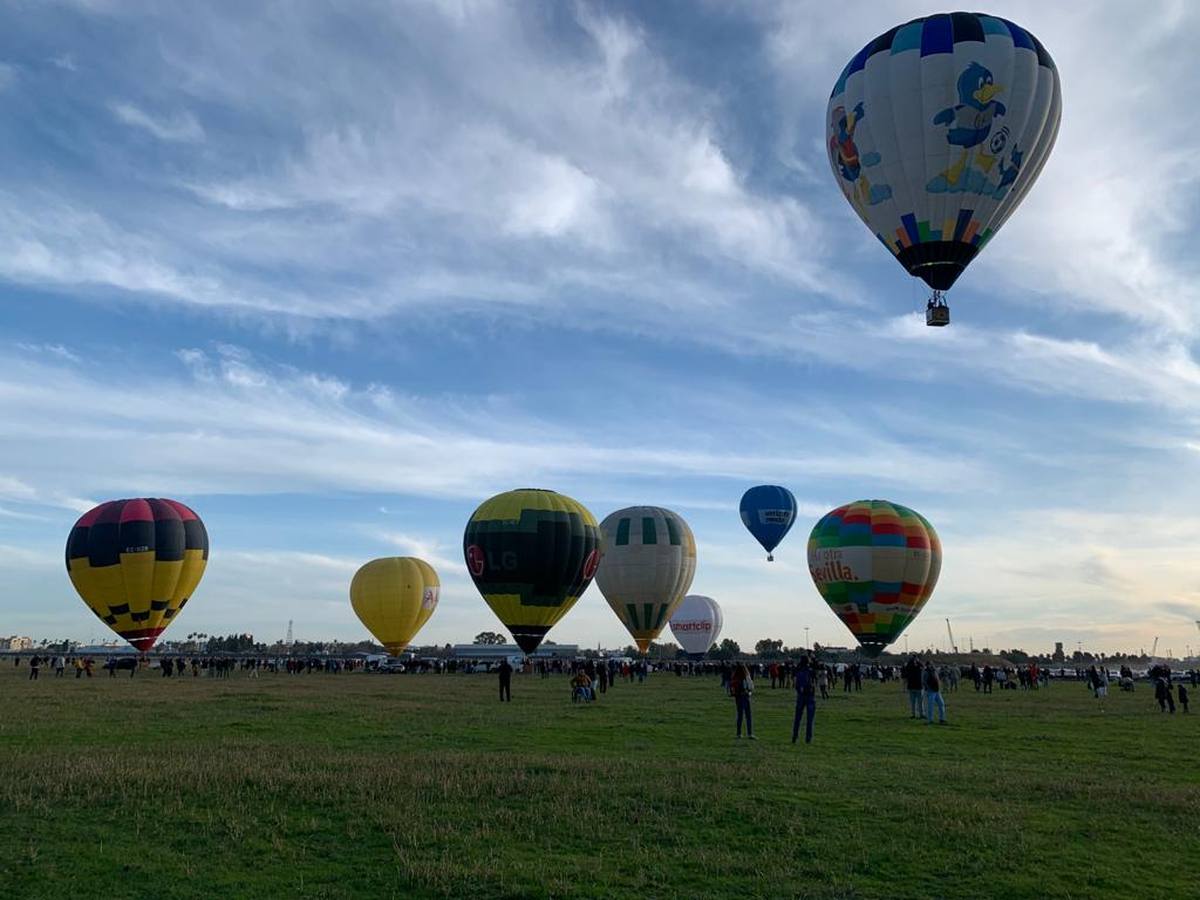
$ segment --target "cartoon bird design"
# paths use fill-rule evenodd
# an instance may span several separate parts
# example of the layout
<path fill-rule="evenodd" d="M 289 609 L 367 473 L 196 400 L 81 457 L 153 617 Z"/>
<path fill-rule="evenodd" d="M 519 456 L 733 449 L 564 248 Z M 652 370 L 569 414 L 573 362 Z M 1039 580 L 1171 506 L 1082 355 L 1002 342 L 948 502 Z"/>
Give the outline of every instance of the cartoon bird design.
<path fill-rule="evenodd" d="M 835 159 L 838 170 L 844 179 L 851 182 L 857 181 L 861 173 L 861 161 L 858 149 L 853 139 L 855 128 L 864 115 L 864 106 L 860 101 L 848 115 L 842 106 L 834 108 L 831 125 L 832 133 L 829 141 L 831 156 Z"/>
<path fill-rule="evenodd" d="M 877 165 L 880 161 L 880 154 L 873 152 L 861 155 L 853 136 L 858 124 L 865 116 L 864 105 L 859 101 L 848 115 L 844 107 L 838 106 L 832 112 L 830 126 L 829 153 L 839 174 L 847 183 L 846 196 L 855 207 L 861 210 L 869 205 L 873 205 L 891 197 L 891 187 L 883 184 L 872 185 L 863 172 L 863 168 Z"/>
<path fill-rule="evenodd" d="M 933 124 L 947 126 L 947 142 L 963 148 L 961 158 L 943 173 L 947 185 L 957 185 L 969 165 L 973 150 L 987 140 L 996 117 L 1005 115 L 1006 111 L 1004 104 L 993 98 L 1004 89 L 994 83 L 993 75 L 987 68 L 977 62 L 971 62 L 957 79 L 958 104 L 937 113 L 932 120 Z"/>

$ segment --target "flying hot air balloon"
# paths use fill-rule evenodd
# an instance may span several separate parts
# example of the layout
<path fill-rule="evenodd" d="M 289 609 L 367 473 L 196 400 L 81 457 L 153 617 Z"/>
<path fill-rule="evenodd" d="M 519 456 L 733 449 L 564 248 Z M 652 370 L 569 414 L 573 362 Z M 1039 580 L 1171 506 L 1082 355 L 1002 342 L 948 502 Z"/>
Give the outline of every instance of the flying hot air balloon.
<path fill-rule="evenodd" d="M 745 491 L 740 504 L 740 513 L 743 524 L 768 553 L 767 561 L 773 561 L 773 551 L 788 533 L 795 519 L 796 503 L 794 495 L 786 488 L 775 485 L 760 485 Z"/>
<path fill-rule="evenodd" d="M 723 623 L 723 615 L 719 604 L 711 597 L 693 594 L 685 596 L 670 618 L 670 628 L 673 636 L 686 653 L 696 656 L 703 656 L 719 639 Z"/>
<path fill-rule="evenodd" d="M 186 505 L 170 499 L 145 498 L 108 501 L 85 513 L 71 529 L 66 548 L 66 562 L 70 580 L 85 603 L 106 625 L 140 651 L 147 652 L 193 594 L 205 570 L 209 551 L 208 535 L 201 519 Z"/>
<path fill-rule="evenodd" d="M 578 501 L 550 490 L 520 489 L 496 495 L 480 505 L 467 523 L 463 542 L 466 564 L 478 590 L 524 652 L 532 654 L 551 628 L 566 614 L 590 584 L 599 562 L 599 530 L 594 516 Z"/>
<path fill-rule="evenodd" d="M 927 306 L 927 325 L 948 325 L 950 315 L 943 295 L 1016 209 L 1046 163 L 1058 133 L 1062 107 L 1059 72 L 1040 40 L 1016 24 L 990 15 L 958 12 L 919 18 L 889 30 L 866 45 L 849 62 L 834 85 L 826 116 L 828 154 L 836 182 L 858 216 L 910 274 L 920 278 L 934 291 Z"/>
<path fill-rule="evenodd" d="M 670 510 L 652 506 L 635 506 L 611 513 L 600 525 L 602 550 L 596 581 L 606 600 L 628 630 L 643 653 L 659 635 L 690 586 L 696 568 L 696 546 L 690 527 L 679 515 Z"/>
<path fill-rule="evenodd" d="M 436 610 L 439 597 L 440 583 L 434 568 L 423 560 L 409 557 L 391 557 L 372 560 L 361 567 L 354 575 L 350 588 L 351 606 L 362 623 L 391 655 L 397 655 L 407 646 Z"/>
<path fill-rule="evenodd" d="M 808 568 L 819 592 L 861 645 L 863 654 L 875 658 L 904 631 L 924 606 L 935 588 L 941 567 L 942 551 L 938 536 L 930 523 L 918 513 L 906 507 L 883 500 L 862 500 L 836 508 L 820 519 L 811 532 L 808 545 Z"/>

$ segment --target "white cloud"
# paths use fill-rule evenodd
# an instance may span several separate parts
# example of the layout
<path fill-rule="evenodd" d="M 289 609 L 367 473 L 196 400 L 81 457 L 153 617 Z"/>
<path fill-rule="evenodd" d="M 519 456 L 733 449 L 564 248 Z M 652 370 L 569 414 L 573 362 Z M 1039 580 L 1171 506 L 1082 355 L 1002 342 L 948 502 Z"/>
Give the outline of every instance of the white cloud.
<path fill-rule="evenodd" d="M 266 367 L 239 348 L 224 346 L 211 353 L 191 348 L 178 354 L 190 377 L 156 377 L 152 394 L 130 385 L 127 378 L 107 380 L 23 360 L 6 365 L 0 381 L 0 411 L 16 441 L 0 447 L 0 463 L 46 494 L 272 492 L 334 489 L 473 499 L 533 478 L 550 483 L 583 477 L 752 478 L 771 471 L 782 477 L 861 476 L 883 483 L 969 484 L 979 479 L 981 466 L 946 453 L 936 474 L 923 464 L 923 450 L 876 435 L 861 427 L 835 434 L 831 445 L 797 452 L 731 452 L 720 446 L 644 445 L 609 427 L 605 442 L 514 409 L 488 410 L 487 399 L 401 396 L 354 387 L 338 379 L 284 366 Z M 89 446 L 89 466 L 72 465 L 73 446 Z M 851 456 L 835 449 L 852 432 L 859 452 Z M 64 442 L 64 422 L 70 422 L 70 442 Z"/>
<path fill-rule="evenodd" d="M 196 142 L 204 139 L 204 131 L 200 124 L 190 112 L 180 112 L 170 116 L 154 116 L 129 102 L 114 102 L 109 106 L 113 116 L 120 122 L 145 131 L 162 141 L 173 142 Z"/>
<path fill-rule="evenodd" d="M 60 343 L 53 343 L 33 344 L 19 341 L 16 346 L 24 351 L 35 354 L 46 354 L 73 363 L 81 363 L 81 358 L 73 351 Z"/>
<path fill-rule="evenodd" d="M 3 92 L 15 84 L 17 77 L 17 71 L 16 67 L 8 63 L 0 62 L 0 92 Z"/>

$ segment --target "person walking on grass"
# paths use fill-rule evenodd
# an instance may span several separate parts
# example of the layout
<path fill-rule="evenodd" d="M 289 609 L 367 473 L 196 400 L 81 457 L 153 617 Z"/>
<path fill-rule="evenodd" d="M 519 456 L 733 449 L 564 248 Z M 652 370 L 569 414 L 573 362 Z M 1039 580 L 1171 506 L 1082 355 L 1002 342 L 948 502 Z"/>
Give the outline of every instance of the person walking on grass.
<path fill-rule="evenodd" d="M 821 697 L 824 701 L 828 699 L 828 691 L 829 677 L 828 668 L 824 663 L 820 663 L 817 675 L 817 682 Z"/>
<path fill-rule="evenodd" d="M 65 658 L 62 656 L 58 656 L 54 658 L 53 666 L 56 678 L 63 677 L 65 669 Z"/>
<path fill-rule="evenodd" d="M 30 660 L 30 671 L 29 680 L 38 680 L 41 661 L 40 657 L 35 654 Z"/>
<path fill-rule="evenodd" d="M 926 663 L 923 675 L 923 685 L 925 693 L 925 704 L 927 712 L 927 724 L 933 724 L 935 707 L 938 712 L 939 720 L 938 724 L 947 724 L 945 703 L 941 693 L 940 679 L 937 671 L 934 667 L 932 661 Z"/>
<path fill-rule="evenodd" d="M 738 664 L 733 673 L 731 681 L 731 692 L 735 700 L 736 714 L 736 738 L 741 739 L 744 719 L 748 740 L 756 740 L 753 733 L 751 703 L 754 685 L 749 671 L 745 664 Z"/>
<path fill-rule="evenodd" d="M 794 672 L 794 684 L 796 695 L 796 703 L 793 724 L 792 744 L 797 742 L 801 721 L 807 712 L 805 743 L 811 743 L 813 732 L 813 720 L 815 713 L 815 694 L 812 669 L 808 657 L 802 657 L 799 661 L 798 665 Z"/>
<path fill-rule="evenodd" d="M 499 694 L 501 702 L 511 702 L 511 680 L 513 672 L 513 668 L 507 659 L 503 659 L 498 669 L 499 679 Z"/>
<path fill-rule="evenodd" d="M 1182 682 L 1178 686 L 1178 696 L 1179 702 L 1182 707 L 1183 713 L 1188 714 L 1189 693 L 1187 688 Z"/>
<path fill-rule="evenodd" d="M 922 695 L 923 685 L 923 670 L 916 656 L 912 655 L 902 668 L 902 673 L 905 679 L 910 705 L 910 718 L 920 718 L 924 716 L 924 707 Z"/>

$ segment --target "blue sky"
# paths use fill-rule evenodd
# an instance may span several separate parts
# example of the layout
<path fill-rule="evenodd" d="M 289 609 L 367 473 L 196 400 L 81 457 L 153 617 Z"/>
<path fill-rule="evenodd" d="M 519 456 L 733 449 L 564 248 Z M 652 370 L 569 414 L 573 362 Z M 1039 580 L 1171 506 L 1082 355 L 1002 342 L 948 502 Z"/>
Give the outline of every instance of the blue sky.
<path fill-rule="evenodd" d="M 579 498 L 600 518 L 621 505 L 652 502 L 679 510 L 699 538 L 696 590 L 723 603 L 727 634 L 747 645 L 762 637 L 849 643 L 807 577 L 803 544 L 815 517 L 846 500 L 883 496 L 923 511 L 945 542 L 943 579 L 909 636 L 912 645 L 942 645 L 948 615 L 962 644 L 1116 648 L 1200 646 L 1195 534 L 1200 533 L 1200 367 L 1196 363 L 1199 105 L 1189 100 L 1200 66 L 1183 36 L 1200 29 L 1200 11 L 1185 2 L 1088 5 L 993 2 L 990 8 L 1037 33 L 1062 71 L 1065 114 L 1057 146 L 1034 191 L 953 291 L 954 326 L 927 330 L 920 315 L 925 295 L 858 222 L 835 186 L 823 151 L 825 100 L 842 65 L 868 40 L 898 22 L 939 10 L 920 3 L 220 3 L 78 2 L 6 4 L 0 23 L 0 634 L 101 637 L 63 571 L 62 545 L 79 510 L 113 496 L 165 495 L 190 503 L 207 522 L 214 550 L 204 582 L 173 632 L 250 630 L 263 639 L 279 638 L 292 618 L 298 638 L 363 636 L 346 598 L 353 570 L 376 555 L 421 554 L 442 574 L 442 603 L 420 639 L 454 642 L 499 625 L 467 579 L 459 550 L 464 522 L 481 499 L 514 486 L 548 486 Z M 802 519 L 768 566 L 735 512 L 742 490 L 759 481 L 788 484 L 801 502 Z M 551 635 L 558 640 L 623 645 L 627 637 L 594 586 Z"/>

